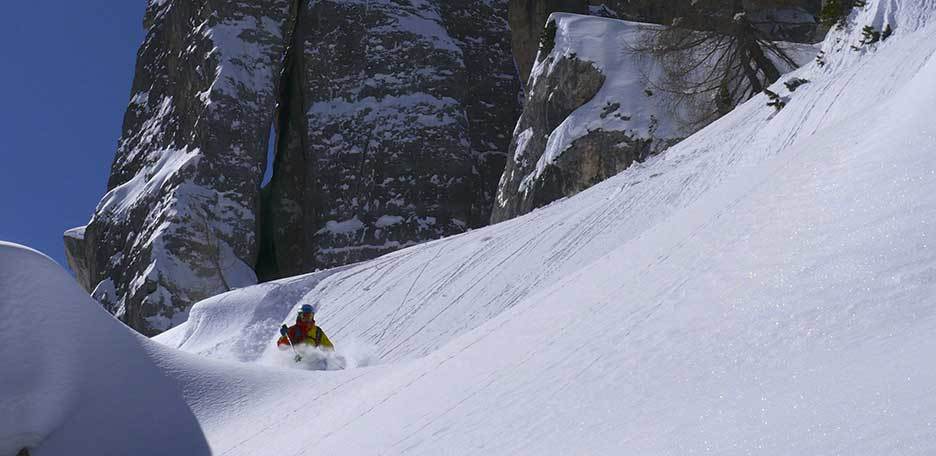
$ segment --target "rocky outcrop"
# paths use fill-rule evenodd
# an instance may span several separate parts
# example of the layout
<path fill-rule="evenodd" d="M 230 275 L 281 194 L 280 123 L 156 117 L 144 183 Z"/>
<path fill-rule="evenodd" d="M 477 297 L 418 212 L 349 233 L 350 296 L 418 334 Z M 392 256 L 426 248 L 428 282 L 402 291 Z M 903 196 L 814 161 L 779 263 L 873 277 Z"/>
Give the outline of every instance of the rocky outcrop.
<path fill-rule="evenodd" d="M 673 64 L 663 65 L 652 51 L 665 26 L 616 20 L 597 16 L 616 16 L 661 21 L 680 14 L 680 5 L 663 2 L 619 2 L 608 0 L 589 4 L 591 17 L 557 12 L 544 32 L 528 83 L 523 113 L 514 131 L 508 162 L 500 182 L 491 221 L 495 223 L 521 215 L 558 199 L 575 194 L 678 142 L 746 98 L 724 103 L 712 89 L 695 96 L 674 96 L 679 90 L 659 89 L 675 87 L 669 78 L 673 71 Z M 816 51 L 811 46 L 786 43 L 781 45 L 794 61 L 801 63 L 811 60 Z M 750 6 L 765 15 L 781 7 L 801 10 L 809 2 L 762 2 Z M 692 74 L 706 74 L 718 58 L 699 58 Z M 774 17 L 779 23 L 772 33 L 791 32 L 791 24 Z M 792 62 L 774 61 L 779 71 L 790 71 Z M 760 91 L 748 83 L 747 87 L 732 89 L 737 93 Z M 708 7 L 717 7 L 719 2 L 707 2 Z"/>
<path fill-rule="evenodd" d="M 69 236 L 70 265 L 108 310 L 144 334 L 157 333 L 185 320 L 188 306 L 194 301 L 257 281 L 252 269 L 257 256 L 256 219 L 267 137 L 276 101 L 276 88 L 294 5 L 290 0 L 266 0 L 227 2 L 224 8 L 213 8 L 212 2 L 150 0 L 144 21 L 149 32 L 138 54 L 136 75 L 106 193 L 84 233 L 82 248 L 75 235 Z"/>
<path fill-rule="evenodd" d="M 91 273 L 92 268 L 88 261 L 94 253 L 88 248 L 90 247 L 85 241 L 85 226 L 76 228 L 67 230 L 64 235 L 64 239 L 66 259 L 71 268 L 75 272 L 77 282 L 85 289 L 91 292 L 97 283 L 92 281 Z"/>
<path fill-rule="evenodd" d="M 623 48 L 629 43 L 637 43 L 644 30 L 652 26 L 601 18 L 557 13 L 554 17 L 556 32 L 553 49 L 542 49 L 531 76 L 524 111 L 516 127 L 505 172 L 500 181 L 496 203 L 492 215 L 492 223 L 518 216 L 560 198 L 574 194 L 665 148 L 689 134 L 668 112 L 664 95 L 651 93 L 652 82 L 642 76 L 654 72 L 653 60 L 632 52 L 605 52 L 609 42 Z"/>
<path fill-rule="evenodd" d="M 523 113 L 514 131 L 507 166 L 499 184 L 497 199 L 492 215 L 492 223 L 516 217 L 563 197 L 573 195 L 676 143 L 705 125 L 689 121 L 698 117 L 692 107 L 714 105 L 714 95 L 688 103 L 659 88 L 665 73 L 657 57 L 651 54 L 646 37 L 657 32 L 661 26 L 588 16 L 556 13 L 552 16 L 554 36 L 547 38 L 550 47 L 541 49 L 531 75 Z M 803 45 L 805 53 L 793 52 L 801 59 L 811 59 L 816 50 Z M 706 65 L 715 64 L 708 58 L 698 69 L 704 75 Z"/>
<path fill-rule="evenodd" d="M 513 121 L 519 113 L 517 98 L 519 87 L 509 50 L 505 0 L 466 2 L 396 0 L 307 2 L 302 0 L 207 1 L 150 0 L 144 22 L 149 34 L 140 50 L 132 96 L 106 194 L 88 226 L 66 235 L 69 263 L 96 298 L 128 324 L 147 335 L 157 333 L 185 320 L 190 304 L 226 290 L 264 280 L 367 259 L 409 245 L 487 224 Z M 261 190 L 271 123 L 276 128 L 276 158 L 271 183 Z"/>

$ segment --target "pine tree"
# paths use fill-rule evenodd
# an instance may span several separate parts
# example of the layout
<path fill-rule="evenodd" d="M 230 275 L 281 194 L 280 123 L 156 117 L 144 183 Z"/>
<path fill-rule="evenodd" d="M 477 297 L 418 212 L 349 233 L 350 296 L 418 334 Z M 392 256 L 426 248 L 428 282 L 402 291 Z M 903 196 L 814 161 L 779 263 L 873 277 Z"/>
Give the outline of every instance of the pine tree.
<path fill-rule="evenodd" d="M 763 91 L 768 97 L 770 101 L 766 105 L 769 106 L 774 107 L 776 111 L 780 111 L 781 109 L 785 107 L 786 103 L 778 94 L 770 90 L 765 88 Z"/>
<path fill-rule="evenodd" d="M 863 27 L 862 32 L 863 37 L 859 44 L 863 45 L 868 45 L 876 43 L 881 39 L 881 33 L 868 24 L 867 26 Z"/>

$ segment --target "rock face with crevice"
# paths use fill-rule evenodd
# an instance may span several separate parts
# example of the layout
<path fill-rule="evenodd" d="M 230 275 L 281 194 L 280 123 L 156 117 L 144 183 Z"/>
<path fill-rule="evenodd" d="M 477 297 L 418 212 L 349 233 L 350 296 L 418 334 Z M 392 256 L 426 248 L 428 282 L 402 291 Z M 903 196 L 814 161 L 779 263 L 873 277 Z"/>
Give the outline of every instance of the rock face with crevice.
<path fill-rule="evenodd" d="M 263 240 L 272 256 L 261 259 L 265 276 L 277 277 L 369 259 L 414 243 L 458 233 L 487 223 L 497 181 L 502 170 L 512 121 L 519 113 L 516 101 L 518 86 L 508 47 L 508 31 L 503 23 L 504 5 L 498 2 L 317 2 L 303 12 L 289 63 L 287 104 L 281 112 L 276 167 L 267 197 L 270 221 Z"/>
<path fill-rule="evenodd" d="M 506 0 L 455 2 L 439 0 L 308 1 L 300 0 L 247 0 L 218 3 L 206 0 L 150 0 L 144 22 L 148 34 L 139 52 L 134 86 L 107 190 L 89 225 L 65 233 L 69 263 L 85 287 L 109 310 L 143 334 L 154 335 L 185 320 L 191 303 L 227 290 L 265 280 L 368 259 L 399 248 L 487 224 L 509 141 L 511 124 L 519 114 L 518 85 L 510 50 Z M 261 189 L 271 124 L 276 128 L 276 157 L 271 184 Z"/>

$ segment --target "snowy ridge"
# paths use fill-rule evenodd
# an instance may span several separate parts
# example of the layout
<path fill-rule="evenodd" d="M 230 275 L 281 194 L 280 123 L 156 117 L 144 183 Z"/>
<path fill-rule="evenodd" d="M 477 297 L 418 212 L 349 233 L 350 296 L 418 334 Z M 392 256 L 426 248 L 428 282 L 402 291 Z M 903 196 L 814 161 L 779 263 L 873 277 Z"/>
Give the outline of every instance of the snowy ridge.
<path fill-rule="evenodd" d="M 857 28 L 888 5 L 895 34 L 884 42 L 852 51 L 854 28 L 830 35 L 824 67 L 810 65 L 790 75 L 811 81 L 789 94 L 780 82 L 771 89 L 788 98 L 786 107 L 777 113 L 761 95 L 661 155 L 573 197 L 511 221 L 401 251 L 342 270 L 303 276 L 232 292 L 196 304 L 188 322 L 156 338 L 159 342 L 222 359 L 263 360 L 279 322 L 289 321 L 303 302 L 318 307 L 317 319 L 341 351 L 355 340 L 375 346 L 381 365 L 335 372 L 308 372 L 209 360 L 139 341 L 176 393 L 165 398 L 184 400 L 213 454 L 697 454 L 932 454 L 936 449 L 933 428 L 936 334 L 936 255 L 931 238 L 936 219 L 936 195 L 930 187 L 936 176 L 936 86 L 936 29 L 918 16 L 934 17 L 933 1 L 873 2 L 853 19 Z M 154 451 L 130 438 L 92 449 L 73 440 L 71 453 Z M 60 280 L 64 272 L 36 271 L 0 291 Z M 35 348 L 18 337 L 10 337 L 2 363 Z M 22 303 L 24 294 L 0 292 L 0 310 Z M 0 270 L 21 259 L 0 248 Z M 53 441 L 76 426 L 46 429 Z M 0 321 L 30 328 L 11 311 Z M 25 297 L 45 310 L 55 300 Z M 267 320 L 270 332 L 245 330 Z M 0 442 L 26 443 L 15 439 L 0 431 Z M 44 443 L 40 450 L 52 453 L 62 448 Z M 112 319 L 99 326 L 119 328 Z"/>

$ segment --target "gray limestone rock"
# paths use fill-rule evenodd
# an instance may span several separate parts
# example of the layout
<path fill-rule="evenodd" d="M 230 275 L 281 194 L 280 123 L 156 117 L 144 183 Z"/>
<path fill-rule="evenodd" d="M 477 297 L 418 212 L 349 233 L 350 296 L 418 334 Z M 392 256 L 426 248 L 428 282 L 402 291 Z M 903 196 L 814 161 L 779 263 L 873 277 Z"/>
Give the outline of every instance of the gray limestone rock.
<path fill-rule="evenodd" d="M 88 226 L 65 235 L 69 261 L 85 287 L 109 310 L 143 334 L 153 335 L 185 320 L 190 304 L 207 297 L 264 280 L 367 259 L 411 245 L 487 224 L 515 118 L 519 115 L 519 85 L 509 47 L 506 0 L 455 2 L 439 0 L 308 1 L 300 0 L 210 1 L 150 0 L 144 22 L 148 33 L 139 53 L 134 85 L 108 187 Z M 261 189 L 271 125 L 276 126 L 276 158 L 271 183 Z"/>
<path fill-rule="evenodd" d="M 365 260 L 413 244 L 461 232 L 487 223 L 510 136 L 510 124 L 519 111 L 517 100 L 518 84 L 508 49 L 504 2 L 399 1 L 373 2 L 316 2 L 302 15 L 288 69 L 286 103 L 281 106 L 274 177 L 266 195 L 269 224 L 265 222 L 263 276 L 278 277 Z"/>
<path fill-rule="evenodd" d="M 150 0 L 144 22 L 148 32 L 138 54 L 136 75 L 106 193 L 84 232 L 83 248 L 74 236 L 67 236 L 72 267 L 104 306 L 130 326 L 149 336 L 185 320 L 189 304 L 233 288 L 257 282 L 252 268 L 257 256 L 257 210 L 269 128 L 276 101 L 277 86 L 293 2 L 286 0 L 230 1 L 220 7 L 213 1 Z"/>
<path fill-rule="evenodd" d="M 818 36 L 819 28 L 816 18 L 821 8 L 822 0 L 704 0 L 697 4 L 698 7 L 711 10 L 727 10 L 740 6 L 750 18 L 771 40 L 805 43 L 821 42 L 822 36 Z M 668 1 L 652 0 L 588 0 L 590 14 L 617 19 L 664 24 L 668 25 L 677 17 L 683 14 L 682 10 L 689 2 L 672 0 Z"/>
<path fill-rule="evenodd" d="M 85 240 L 85 226 L 76 228 L 65 231 L 64 238 L 66 259 L 70 268 L 75 272 L 77 281 L 88 293 L 92 292 L 97 282 L 93 283 L 90 275 L 91 271 L 91 266 L 87 263 L 90 257 L 88 244 Z"/>
<path fill-rule="evenodd" d="M 661 78 L 665 73 L 647 43 L 649 34 L 663 26 L 570 14 L 558 13 L 552 16 L 556 24 L 544 28 L 549 34 L 533 63 L 523 112 L 514 132 L 506 168 L 500 182 L 491 221 L 495 223 L 521 215 L 558 199 L 573 195 L 676 143 L 707 123 L 693 119 L 705 118 L 692 110 L 717 104 L 711 99 L 680 100 L 661 88 L 666 85 Z M 589 10 L 592 14 L 663 21 L 667 15 L 679 14 L 677 3 L 664 8 L 666 2 L 621 2 L 608 0 L 592 3 Z M 813 2 L 779 2 L 771 0 L 747 6 L 773 15 L 778 7 L 800 10 Z M 813 56 L 815 51 L 809 46 L 787 44 L 782 46 L 799 49 L 793 54 Z M 793 33 L 789 22 L 775 27 L 772 33 Z M 769 20 L 777 22 L 796 15 L 777 15 Z M 510 17 L 523 16 L 513 10 Z M 781 71 L 791 70 L 781 63 Z M 704 63 L 699 74 L 706 72 Z"/>
<path fill-rule="evenodd" d="M 592 100 L 606 82 L 606 75 L 592 62 L 573 57 L 557 56 L 555 62 L 543 62 L 542 66 L 550 67 L 547 73 L 535 77 L 509 153 L 513 160 L 509 160 L 499 188 L 498 201 L 492 213 L 493 224 L 528 212 L 556 200 L 576 193 L 619 172 L 635 161 L 644 159 L 650 152 L 653 139 L 635 137 L 625 131 L 594 130 L 577 139 L 553 162 L 541 166 L 540 175 L 534 175 L 549 145 L 550 136 L 576 110 Z M 606 116 L 617 113 L 620 108 L 620 103 L 606 110 Z"/>
<path fill-rule="evenodd" d="M 557 14 L 552 17 L 558 22 L 555 49 L 542 49 L 532 71 L 523 113 L 515 129 L 504 174 L 501 179 L 491 221 L 495 223 L 521 215 L 556 200 L 579 192 L 670 146 L 693 131 L 679 120 L 682 113 L 674 110 L 665 94 L 654 94 L 651 88 L 655 87 L 648 75 L 660 74 L 658 63 L 637 45 L 645 35 L 660 26 L 570 14 Z M 607 46 L 614 46 L 615 52 L 608 52 Z"/>

